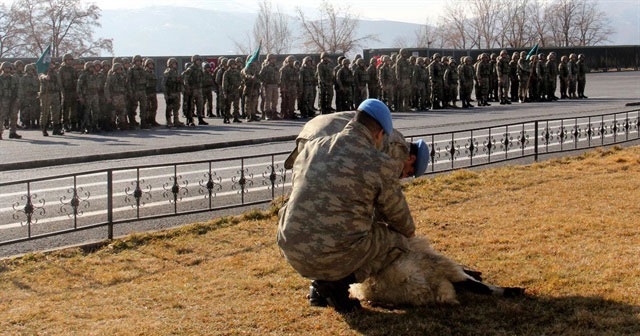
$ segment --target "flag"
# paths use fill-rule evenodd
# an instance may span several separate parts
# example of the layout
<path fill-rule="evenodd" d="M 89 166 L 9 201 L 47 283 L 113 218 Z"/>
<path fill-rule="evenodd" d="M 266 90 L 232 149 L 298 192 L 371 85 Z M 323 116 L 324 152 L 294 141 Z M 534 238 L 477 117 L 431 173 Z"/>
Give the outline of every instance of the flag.
<path fill-rule="evenodd" d="M 51 61 L 51 43 L 44 51 L 40 57 L 36 62 L 37 73 L 39 74 L 47 72 L 49 68 Z"/>
<path fill-rule="evenodd" d="M 257 48 L 247 61 L 245 65 L 245 69 L 247 69 L 250 65 L 252 63 L 258 59 L 260 52 L 262 41 L 263 40 L 260 40 L 258 48 Z"/>
<path fill-rule="evenodd" d="M 537 54 L 539 45 L 539 42 L 535 44 L 529 52 L 526 57 L 526 60 L 529 60 L 531 56 Z"/>

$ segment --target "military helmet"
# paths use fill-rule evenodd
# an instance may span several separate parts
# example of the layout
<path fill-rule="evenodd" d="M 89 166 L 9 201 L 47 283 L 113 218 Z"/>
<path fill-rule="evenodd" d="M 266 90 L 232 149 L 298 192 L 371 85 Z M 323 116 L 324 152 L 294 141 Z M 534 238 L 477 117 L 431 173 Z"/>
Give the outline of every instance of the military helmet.
<path fill-rule="evenodd" d="M 512 58 L 513 59 L 519 59 L 520 55 L 520 52 L 519 54 L 516 50 L 514 53 L 513 51 Z"/>
<path fill-rule="evenodd" d="M 236 60 L 234 58 L 230 58 L 227 62 L 227 65 L 230 66 L 234 65 L 236 64 Z"/>
<path fill-rule="evenodd" d="M 377 63 L 377 59 L 375 58 L 371 58 L 369 62 L 370 65 L 375 65 Z"/>
<path fill-rule="evenodd" d="M 327 53 L 325 52 L 321 52 L 320 57 L 320 59 L 324 59 L 328 57 Z"/>
<path fill-rule="evenodd" d="M 346 59 L 344 58 L 346 57 L 342 55 L 338 57 L 337 60 L 340 65 L 342 61 L 342 60 Z"/>
<path fill-rule="evenodd" d="M 99 60 L 95 60 L 92 62 L 94 67 L 99 66 L 101 66 L 101 61 Z"/>
<path fill-rule="evenodd" d="M 128 58 L 124 57 L 121 59 L 121 60 L 123 64 L 124 65 L 130 63 L 130 60 Z"/>
<path fill-rule="evenodd" d="M 472 62 L 473 60 L 471 56 L 465 56 L 464 59 L 465 64 L 467 62 Z"/>
<path fill-rule="evenodd" d="M 524 51 L 521 51 L 520 54 L 520 58 L 521 58 L 525 59 L 527 55 L 528 54 Z"/>
<path fill-rule="evenodd" d="M 350 60 L 347 58 L 345 58 L 343 59 L 341 64 L 344 65 L 346 65 L 350 64 Z"/>
<path fill-rule="evenodd" d="M 169 58 L 166 63 L 166 67 L 170 67 L 172 63 L 178 64 L 178 62 L 176 58 Z"/>
<path fill-rule="evenodd" d="M 25 72 L 35 71 L 34 72 L 38 69 L 36 69 L 36 65 L 34 63 L 30 63 L 25 66 Z"/>
<path fill-rule="evenodd" d="M 443 63 L 448 62 L 449 62 L 449 57 L 447 56 L 443 56 L 441 60 Z"/>
<path fill-rule="evenodd" d="M 16 60 L 13 64 L 16 69 L 20 68 L 24 68 L 24 62 L 21 60 Z"/>
<path fill-rule="evenodd" d="M 403 56 L 404 57 L 408 56 L 409 55 L 409 51 L 407 49 L 403 48 L 402 47 L 399 51 L 399 54 Z"/>
<path fill-rule="evenodd" d="M 84 67 L 85 72 L 86 70 L 90 70 L 93 66 L 93 62 L 92 61 L 89 61 L 85 62 Z"/>
<path fill-rule="evenodd" d="M 104 68 L 109 68 L 111 67 L 111 63 L 109 61 L 105 60 L 104 59 L 101 63 L 101 66 Z"/>
<path fill-rule="evenodd" d="M 122 63 L 118 62 L 117 62 L 112 65 L 112 71 L 114 71 L 114 72 L 119 69 L 122 70 L 124 69 L 124 67 Z"/>
<path fill-rule="evenodd" d="M 382 59 L 383 62 L 390 61 L 390 57 L 388 55 L 384 55 L 383 54 Z"/>
<path fill-rule="evenodd" d="M 285 61 L 288 63 L 294 63 L 296 60 L 294 56 L 292 55 L 290 55 L 286 57 Z"/>
<path fill-rule="evenodd" d="M 310 56 L 306 56 L 305 58 L 304 56 L 303 63 L 303 64 L 309 62 L 307 61 L 312 61 L 312 58 Z"/>
<path fill-rule="evenodd" d="M 5 62 L 7 61 L 3 62 L 0 65 L 0 71 L 6 70 L 10 70 L 14 67 L 13 66 L 10 62 Z"/>
<path fill-rule="evenodd" d="M 575 59 L 576 58 L 576 54 L 575 53 L 571 53 L 569 56 L 570 59 Z"/>
<path fill-rule="evenodd" d="M 359 58 L 356 60 L 356 64 L 359 65 L 364 65 L 365 63 L 364 59 L 363 58 Z"/>
<path fill-rule="evenodd" d="M 432 55 L 432 59 L 434 60 L 438 58 L 441 58 L 441 55 L 439 53 L 435 53 Z"/>
<path fill-rule="evenodd" d="M 138 61 L 142 62 L 143 60 L 141 55 L 137 55 L 133 56 L 133 62 L 138 62 Z"/>
<path fill-rule="evenodd" d="M 202 65 L 203 69 L 209 69 L 211 68 L 211 64 L 208 62 L 204 62 Z"/>
<path fill-rule="evenodd" d="M 112 62 L 113 64 L 118 63 L 122 63 L 122 58 L 120 57 L 114 57 L 112 60 Z"/>
<path fill-rule="evenodd" d="M 197 61 L 202 61 L 202 60 L 201 56 L 196 54 L 191 57 L 191 62 L 194 63 Z"/>
<path fill-rule="evenodd" d="M 561 57 L 561 61 L 564 62 L 568 62 L 568 56 L 564 55 L 562 56 Z"/>
<path fill-rule="evenodd" d="M 579 54 L 578 57 L 579 60 L 584 60 L 585 56 L 584 54 Z"/>
<path fill-rule="evenodd" d="M 63 61 L 72 60 L 74 59 L 72 54 L 71 53 L 68 53 L 64 54 L 62 59 Z"/>
<path fill-rule="evenodd" d="M 150 65 L 154 65 L 155 67 L 155 63 L 153 59 L 149 58 L 147 58 L 144 62 L 144 66 L 147 67 Z"/>
<path fill-rule="evenodd" d="M 503 50 L 500 51 L 500 56 L 507 56 L 508 54 L 508 52 L 507 51 L 503 49 Z"/>
<path fill-rule="evenodd" d="M 539 58 L 541 59 L 545 57 L 545 54 L 543 53 L 539 53 L 538 55 L 538 59 Z"/>

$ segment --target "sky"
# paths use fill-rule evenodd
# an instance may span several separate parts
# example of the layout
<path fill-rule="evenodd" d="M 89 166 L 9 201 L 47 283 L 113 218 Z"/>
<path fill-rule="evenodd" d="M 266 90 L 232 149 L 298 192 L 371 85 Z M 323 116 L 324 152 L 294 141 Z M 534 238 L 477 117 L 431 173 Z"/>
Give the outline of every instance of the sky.
<path fill-rule="evenodd" d="M 395 21 L 425 24 L 428 18 L 434 21 L 440 15 L 446 1 L 440 0 L 345 0 L 341 1 L 335 0 L 328 0 L 336 9 L 348 6 L 353 14 L 358 16 L 362 19 L 381 19 Z M 191 7 L 209 9 L 223 8 L 233 10 L 258 12 L 260 0 L 132 0 L 89 0 L 104 10 L 109 9 L 140 8 L 152 6 L 172 6 Z M 270 0 L 272 5 L 280 9 L 283 13 L 294 14 L 297 7 L 301 7 L 305 13 L 317 9 L 321 1 L 279 0 Z"/>

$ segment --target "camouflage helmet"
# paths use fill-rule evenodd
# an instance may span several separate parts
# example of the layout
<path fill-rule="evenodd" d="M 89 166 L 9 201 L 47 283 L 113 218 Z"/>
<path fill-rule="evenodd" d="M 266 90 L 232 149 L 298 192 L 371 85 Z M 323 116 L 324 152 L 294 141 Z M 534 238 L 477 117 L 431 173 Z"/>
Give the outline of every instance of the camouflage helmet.
<path fill-rule="evenodd" d="M 5 61 L 4 63 L 3 61 L 1 65 L 0 63 L 0 71 L 9 70 L 10 70 L 14 67 L 13 66 L 10 62 Z"/>
<path fill-rule="evenodd" d="M 390 57 L 387 55 L 383 55 L 382 57 L 382 61 L 385 62 L 390 61 Z"/>
<path fill-rule="evenodd" d="M 344 66 L 350 64 L 350 60 L 348 58 L 344 58 L 341 63 Z"/>
<path fill-rule="evenodd" d="M 86 61 L 84 65 L 84 69 L 85 71 L 90 70 L 93 66 L 93 62 L 91 61 Z"/>
<path fill-rule="evenodd" d="M 19 68 L 23 68 L 24 66 L 24 62 L 21 60 L 16 60 L 13 64 L 16 69 Z"/>
<path fill-rule="evenodd" d="M 36 67 L 35 63 L 30 63 L 25 66 L 25 72 L 36 72 Z"/>
<path fill-rule="evenodd" d="M 399 51 L 399 54 L 403 56 L 404 57 L 408 56 L 409 55 L 409 51 L 407 49 L 403 48 L 402 47 Z"/>
<path fill-rule="evenodd" d="M 101 63 L 101 66 L 104 68 L 109 68 L 111 67 L 111 63 L 109 61 L 105 60 L 104 59 Z"/>
<path fill-rule="evenodd" d="M 131 63 L 130 61 L 131 60 L 125 57 L 124 56 L 121 60 L 121 61 L 123 64 L 124 65 Z"/>
<path fill-rule="evenodd" d="M 171 64 L 175 63 L 177 66 L 178 62 L 176 58 L 169 58 L 166 63 L 166 67 L 170 67 L 171 65 Z"/>
<path fill-rule="evenodd" d="M 435 53 L 432 55 L 432 59 L 434 60 L 438 58 L 441 58 L 441 55 L 439 53 Z"/>
<path fill-rule="evenodd" d="M 219 60 L 220 67 L 221 66 L 227 66 L 227 62 L 228 62 L 227 58 L 223 57 L 222 56 Z"/>
<path fill-rule="evenodd" d="M 575 53 L 571 53 L 569 56 L 570 59 L 575 59 L 577 57 Z"/>
<path fill-rule="evenodd" d="M 118 63 L 122 63 L 122 58 L 120 57 L 114 57 L 112 60 L 112 62 L 113 64 Z"/>
<path fill-rule="evenodd" d="M 568 56 L 564 55 L 562 56 L 561 57 L 561 62 L 568 62 L 569 59 Z"/>
<path fill-rule="evenodd" d="M 520 53 L 516 51 L 514 53 L 513 51 L 512 58 L 512 59 L 516 60 L 520 58 Z"/>
<path fill-rule="evenodd" d="M 539 53 L 538 56 L 539 59 L 541 59 L 545 58 L 545 54 L 543 53 Z"/>
<path fill-rule="evenodd" d="M 202 61 L 202 60 L 201 56 L 196 54 L 191 57 L 191 62 L 194 63 L 197 61 Z"/>
<path fill-rule="evenodd" d="M 150 65 L 156 66 L 155 65 L 155 63 L 153 59 L 149 58 L 146 58 L 144 62 L 144 66 L 147 67 Z"/>
<path fill-rule="evenodd" d="M 346 57 L 342 55 L 337 58 L 337 62 L 338 64 L 342 64 L 342 60 L 346 59 L 344 58 Z"/>
<path fill-rule="evenodd" d="M 100 60 L 95 60 L 92 62 L 94 67 L 101 67 L 102 65 Z"/>
<path fill-rule="evenodd" d="M 286 57 L 285 62 L 288 63 L 293 63 L 297 60 L 296 59 L 293 55 L 290 55 Z"/>
<path fill-rule="evenodd" d="M 203 62 L 202 66 L 204 70 L 205 69 L 209 69 L 211 68 L 211 64 L 208 62 Z"/>
<path fill-rule="evenodd" d="M 64 54 L 62 59 L 63 61 L 72 60 L 74 59 L 72 54 L 71 53 L 68 53 Z"/>
<path fill-rule="evenodd" d="M 236 65 L 236 60 L 234 58 L 230 58 L 229 60 L 228 58 L 227 65 L 228 66 Z"/>
<path fill-rule="evenodd" d="M 465 56 L 464 59 L 465 64 L 466 62 L 470 62 L 469 63 L 473 61 L 472 57 L 470 56 Z"/>
<path fill-rule="evenodd" d="M 312 61 L 312 58 L 309 56 L 307 56 L 303 58 L 303 64 L 306 64 L 307 62 Z"/>
<path fill-rule="evenodd" d="M 137 55 L 133 56 L 133 59 L 132 59 L 134 63 L 139 61 L 142 62 L 143 60 L 141 55 Z"/>
<path fill-rule="evenodd" d="M 369 62 L 370 65 L 375 65 L 377 63 L 377 59 L 372 57 Z"/>
<path fill-rule="evenodd" d="M 503 50 L 500 51 L 500 56 L 508 56 L 508 52 L 507 51 L 503 49 Z"/>
<path fill-rule="evenodd" d="M 527 55 L 527 52 L 523 51 L 521 51 L 520 54 L 520 58 L 525 59 Z"/>
<path fill-rule="evenodd" d="M 122 63 L 118 62 L 117 62 L 112 65 L 112 71 L 114 72 L 119 69 L 122 70 L 124 70 L 124 67 Z"/>
<path fill-rule="evenodd" d="M 327 53 L 325 52 L 321 52 L 320 57 L 320 59 L 324 59 L 328 57 Z"/>
<path fill-rule="evenodd" d="M 585 56 L 584 54 L 579 54 L 578 57 L 579 60 L 584 60 Z"/>
<path fill-rule="evenodd" d="M 356 60 L 356 64 L 358 65 L 362 65 L 361 66 L 365 64 L 365 62 L 363 58 L 359 58 Z"/>
<path fill-rule="evenodd" d="M 443 63 L 448 63 L 449 61 L 449 57 L 447 56 L 443 56 L 441 60 Z"/>
<path fill-rule="evenodd" d="M 269 53 L 268 55 L 267 53 L 266 59 L 269 60 L 274 60 L 275 62 L 276 58 L 275 54 L 273 54 Z"/>

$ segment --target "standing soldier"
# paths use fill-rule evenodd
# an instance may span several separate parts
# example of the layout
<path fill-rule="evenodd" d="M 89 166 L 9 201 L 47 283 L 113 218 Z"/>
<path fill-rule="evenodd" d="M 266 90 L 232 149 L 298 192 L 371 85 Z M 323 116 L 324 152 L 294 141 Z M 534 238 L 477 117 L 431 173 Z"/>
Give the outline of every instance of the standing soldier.
<path fill-rule="evenodd" d="M 276 120 L 280 119 L 277 111 L 278 95 L 278 89 L 279 71 L 276 64 L 276 57 L 272 54 L 268 54 L 266 58 L 266 62 L 261 69 L 259 74 L 259 78 L 261 82 L 264 95 L 265 104 L 263 115 L 267 121 L 271 119 Z"/>
<path fill-rule="evenodd" d="M 128 120 L 128 107 L 127 82 L 123 64 L 118 62 L 114 62 L 111 70 L 108 74 L 104 88 L 105 98 L 106 101 L 112 108 L 109 113 L 108 117 L 111 121 L 111 123 L 117 125 L 117 128 L 121 130 L 125 130 L 129 129 Z"/>
<path fill-rule="evenodd" d="M 522 103 L 528 102 L 528 90 L 531 68 L 530 62 L 527 58 L 527 54 L 524 50 L 520 53 L 520 57 L 518 61 L 518 67 L 519 91 L 519 102 Z"/>
<path fill-rule="evenodd" d="M 194 109 L 194 101 L 188 86 L 183 82 L 183 94 L 182 109 L 183 115 L 186 119 L 186 124 L 192 126 L 196 125 L 190 125 L 189 120 L 193 121 Z M 192 70 L 191 63 L 192 62 L 188 62 L 184 64 L 184 69 L 181 74 L 181 78 L 185 81 L 189 77 Z M 190 123 L 193 124 L 193 122 Z"/>
<path fill-rule="evenodd" d="M 569 60 L 567 56 L 563 55 L 560 60 L 560 62 L 558 65 L 558 72 L 560 83 L 560 89 L 561 95 L 560 99 L 567 99 L 568 97 L 567 93 L 569 77 L 568 60 Z"/>
<path fill-rule="evenodd" d="M 166 105 L 166 110 L 165 115 L 167 127 L 180 127 L 185 125 L 179 120 L 179 114 L 181 94 L 183 89 L 183 80 L 177 70 L 178 66 L 178 61 L 174 58 L 168 58 L 166 68 L 163 74 L 163 92 Z"/>
<path fill-rule="evenodd" d="M 538 59 L 538 55 L 532 55 L 530 58 L 530 69 L 531 67 L 529 86 L 529 97 L 530 101 L 534 102 L 539 101 L 539 94 L 538 90 L 539 88 L 538 83 L 539 79 L 538 70 L 539 72 Z"/>
<path fill-rule="evenodd" d="M 85 63 L 84 70 L 79 76 L 77 84 L 77 95 L 84 111 L 81 129 L 83 133 L 95 132 L 99 131 L 98 126 L 100 114 L 99 107 L 99 94 L 100 84 L 93 62 L 89 61 Z"/>
<path fill-rule="evenodd" d="M 469 56 L 465 56 L 463 59 L 464 61 L 460 64 L 458 72 L 460 80 L 460 86 L 459 90 L 460 98 L 462 102 L 462 107 L 465 108 L 474 107 L 471 103 L 471 96 L 474 85 L 475 79 L 475 73 L 474 68 L 472 63 L 473 59 Z"/>
<path fill-rule="evenodd" d="M 281 105 L 281 111 L 284 118 L 293 120 L 297 119 L 295 112 L 295 101 L 298 95 L 297 91 L 299 79 L 298 70 L 294 67 L 295 57 L 289 54 L 285 60 L 282 67 L 280 68 L 279 75 L 280 91 L 282 100 Z"/>
<path fill-rule="evenodd" d="M 546 86 L 545 84 L 547 98 L 551 101 L 552 100 L 557 102 L 558 98 L 555 94 L 557 86 L 558 71 L 558 67 L 556 63 L 556 56 L 555 52 L 550 52 L 547 58 L 545 73 L 547 74 L 546 79 Z"/>
<path fill-rule="evenodd" d="M 411 77 L 413 70 L 409 60 L 409 51 L 403 48 L 399 50 L 399 55 L 396 61 L 396 74 L 398 94 L 397 111 L 408 111 L 410 104 L 411 106 L 412 94 Z"/>
<path fill-rule="evenodd" d="M 32 128 L 36 128 L 38 124 L 40 105 L 38 98 L 39 83 L 35 64 L 27 64 L 25 68 L 25 73 L 20 80 L 18 94 L 18 98 L 22 106 L 21 115 L 27 127 Z"/>
<path fill-rule="evenodd" d="M 43 131 L 44 136 L 50 121 L 53 123 L 53 135 L 63 135 L 63 128 L 61 122 L 61 106 L 60 95 L 62 90 L 62 86 L 57 69 L 57 64 L 53 61 L 52 61 L 47 72 L 39 75 L 40 87 L 39 94 L 41 105 L 40 125 Z"/>
<path fill-rule="evenodd" d="M 335 80 L 333 70 L 331 66 L 331 62 L 328 56 L 323 52 L 320 56 L 321 60 L 317 66 L 317 74 L 320 98 L 320 108 L 322 114 L 328 114 L 332 112 L 332 103 L 334 95 L 333 84 L 334 86 Z"/>
<path fill-rule="evenodd" d="M 206 111 L 206 117 L 214 117 L 213 112 L 213 91 L 218 91 L 215 88 L 215 78 L 210 62 L 203 62 L 203 74 L 204 74 L 202 87 L 204 104 Z"/>
<path fill-rule="evenodd" d="M 568 81 L 569 82 L 568 89 L 568 95 L 570 99 L 577 99 L 576 93 L 577 75 L 578 73 L 577 58 L 576 54 L 572 53 L 569 57 L 568 68 L 569 72 Z"/>
<path fill-rule="evenodd" d="M 425 59 L 422 57 L 417 57 L 417 64 L 414 70 L 413 78 L 415 79 L 416 87 L 417 110 L 422 111 L 427 111 L 428 109 L 427 105 L 428 105 L 427 89 L 428 81 L 428 71 L 425 65 Z"/>
<path fill-rule="evenodd" d="M 451 103 L 450 107 L 457 108 L 459 107 L 456 104 L 458 91 L 459 75 L 458 70 L 457 63 L 453 57 L 450 57 L 449 64 L 445 71 L 444 77 L 446 82 L 447 82 L 449 94 L 448 93 L 448 98 Z"/>
<path fill-rule="evenodd" d="M 391 66 L 391 58 L 387 55 L 382 55 L 382 65 L 378 68 L 379 72 L 379 78 L 380 86 L 382 90 L 382 99 L 386 105 L 390 107 L 392 103 L 395 92 L 394 88 L 395 83 L 394 79 L 395 75 Z"/>
<path fill-rule="evenodd" d="M 140 129 L 147 129 L 151 126 L 148 124 L 147 107 L 146 82 L 147 78 L 143 65 L 143 61 L 141 55 L 135 55 L 133 58 L 133 65 L 129 70 L 127 76 L 130 96 L 133 102 L 132 108 L 129 112 L 130 124 L 133 124 L 132 120 L 135 120 L 135 110 L 139 105 L 140 115 Z"/>
<path fill-rule="evenodd" d="M 431 97 L 432 107 L 435 109 L 441 109 L 444 102 L 443 100 L 444 96 L 444 70 L 443 66 L 441 62 L 441 55 L 438 53 L 433 53 L 432 60 L 428 67 L 429 73 L 429 78 L 431 89 Z"/>
<path fill-rule="evenodd" d="M 490 65 L 489 85 L 489 90 L 488 99 L 492 99 L 496 102 L 498 102 L 499 96 L 498 78 L 497 67 L 496 68 L 497 62 L 497 54 L 491 52 L 489 61 Z"/>
<path fill-rule="evenodd" d="M 147 116 L 147 124 L 153 127 L 161 125 L 156 121 L 156 116 L 158 107 L 157 96 L 157 78 L 155 72 L 155 64 L 152 58 L 148 58 L 144 61 L 144 65 L 146 77 L 146 82 Z"/>
<path fill-rule="evenodd" d="M 338 89 L 337 79 L 337 75 L 338 71 L 342 68 L 342 62 L 345 58 L 345 56 L 339 56 L 337 59 L 336 64 L 333 68 L 333 77 L 334 81 L 333 83 L 335 95 L 335 103 L 336 107 L 335 110 L 338 111 L 345 109 L 341 106 L 340 105 L 344 100 L 342 96 L 342 91 Z"/>
<path fill-rule="evenodd" d="M 353 106 L 359 106 L 361 102 L 367 99 L 367 84 L 369 81 L 369 74 L 365 66 L 365 62 L 363 58 L 359 58 L 356 62 L 356 66 L 354 68 L 354 87 L 355 89 Z"/>
<path fill-rule="evenodd" d="M 537 93 L 538 95 L 538 101 L 551 101 L 547 97 L 547 92 L 546 85 L 548 81 L 548 75 L 546 67 L 546 55 L 543 53 L 538 54 L 538 59 L 536 63 L 536 70 L 538 81 Z"/>
<path fill-rule="evenodd" d="M 18 86 L 18 92 L 19 90 L 21 80 L 24 75 L 25 71 L 25 66 L 23 60 L 17 60 L 12 64 L 14 65 L 13 69 L 13 75 L 15 79 Z M 22 100 L 18 99 L 16 105 L 16 114 L 18 119 L 21 123 L 17 123 L 17 128 L 21 127 L 28 128 L 29 126 L 27 122 L 25 122 L 23 114 L 23 104 Z"/>
<path fill-rule="evenodd" d="M 94 63 L 99 83 L 99 103 L 100 119 L 102 124 L 101 127 L 104 130 L 110 132 L 114 130 L 116 126 L 111 117 L 112 112 L 109 104 L 106 103 L 104 88 L 110 66 L 110 62 L 105 60 L 106 61 L 100 61 L 96 60 Z"/>
<path fill-rule="evenodd" d="M 63 62 L 60 67 L 58 75 L 62 84 L 62 117 L 64 120 L 64 126 L 66 131 L 80 131 L 80 119 L 78 113 L 78 108 L 77 83 L 79 75 L 75 68 L 73 56 L 69 53 L 68 53 L 63 56 Z M 58 122 L 54 120 L 54 125 Z"/>
<path fill-rule="evenodd" d="M 237 63 L 235 59 L 229 59 L 227 62 L 228 67 L 223 76 L 222 87 L 225 97 L 225 107 L 226 107 L 224 119 L 223 123 L 230 123 L 231 109 L 233 106 L 233 123 L 241 123 L 239 118 L 240 112 L 240 97 L 242 82 L 242 78 L 240 72 L 237 68 Z"/>
<path fill-rule="evenodd" d="M 315 90 L 316 84 L 318 80 L 316 76 L 316 70 L 313 65 L 313 61 L 310 56 L 306 56 L 303 60 L 303 64 L 300 71 L 300 81 L 302 84 L 302 91 L 301 98 L 302 96 L 300 107 L 301 116 L 305 118 L 313 118 L 315 115 L 313 108 L 314 106 L 315 94 Z"/>
<path fill-rule="evenodd" d="M 226 109 L 224 92 L 222 88 L 224 72 L 226 71 L 228 62 L 227 58 L 221 57 L 219 61 L 218 65 L 215 71 L 215 88 L 219 91 L 216 91 L 216 113 L 218 117 L 222 117 L 226 116 Z"/>
<path fill-rule="evenodd" d="M 202 86 L 204 78 L 204 74 L 202 70 L 202 58 L 198 55 L 193 55 L 191 59 L 192 64 L 189 68 L 189 71 L 185 74 L 184 83 L 185 91 L 190 94 L 195 106 L 195 113 L 198 119 L 198 125 L 209 125 L 204 119 L 203 97 Z M 195 126 L 191 113 L 189 111 L 188 120 L 189 126 Z"/>
<path fill-rule="evenodd" d="M 476 77 L 479 85 L 479 89 L 480 93 L 478 106 L 490 106 L 489 102 L 489 95 L 492 66 L 490 62 L 489 57 L 486 53 L 482 53 L 480 56 L 481 61 L 477 64 L 476 73 Z"/>
<path fill-rule="evenodd" d="M 342 67 L 338 71 L 336 77 L 336 85 L 337 89 L 341 92 L 340 97 L 342 100 L 340 106 L 341 107 L 336 110 L 341 111 L 348 111 L 353 110 L 353 96 L 354 78 L 353 73 L 349 67 L 350 61 L 346 57 L 342 61 Z"/>
<path fill-rule="evenodd" d="M 584 54 L 579 54 L 577 64 L 576 62 L 577 68 L 577 86 L 578 98 L 589 98 L 584 95 L 585 88 L 586 84 L 586 75 L 589 70 L 586 65 L 585 58 Z"/>
<path fill-rule="evenodd" d="M 374 58 L 370 58 L 369 65 L 367 68 L 368 78 L 369 79 L 367 84 L 368 90 L 368 98 L 379 99 L 380 97 L 380 88 L 377 64 L 378 59 Z"/>
<path fill-rule="evenodd" d="M 510 62 L 511 60 L 506 50 L 502 50 L 499 56 L 496 61 L 496 70 L 498 81 L 500 101 L 500 105 L 508 104 L 512 104 L 508 96 L 509 84 L 509 79 L 511 68 Z"/>
<path fill-rule="evenodd" d="M 514 52 L 509 63 L 510 69 L 510 92 L 511 102 L 517 102 L 519 93 L 519 86 L 520 82 L 518 76 L 518 62 L 520 57 L 518 52 Z"/>
<path fill-rule="evenodd" d="M 257 62 L 255 61 L 246 65 L 241 72 L 243 87 L 242 95 L 244 96 L 244 100 L 246 117 L 246 122 L 260 121 L 260 118 L 256 115 L 258 106 L 258 102 L 260 91 L 260 85 L 258 77 L 259 73 Z"/>
<path fill-rule="evenodd" d="M 16 79 L 13 75 L 13 65 L 9 62 L 3 62 L 0 66 L 0 120 L 8 120 L 10 133 L 8 138 L 15 139 L 19 139 L 23 137 L 17 133 L 17 114 L 18 94 L 19 85 Z M 2 133 L 5 127 L 0 127 L 0 139 L 2 139 Z"/>

